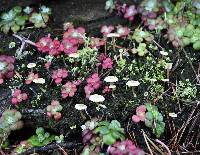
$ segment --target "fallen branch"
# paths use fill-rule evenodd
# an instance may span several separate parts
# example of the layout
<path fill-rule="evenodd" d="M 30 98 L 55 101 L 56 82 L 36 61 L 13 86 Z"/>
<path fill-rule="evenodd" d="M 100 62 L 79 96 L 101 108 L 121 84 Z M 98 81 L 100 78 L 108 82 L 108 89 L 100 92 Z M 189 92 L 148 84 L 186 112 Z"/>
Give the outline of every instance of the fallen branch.
<path fill-rule="evenodd" d="M 169 149 L 167 145 L 166 145 L 161 141 L 157 139 L 155 141 L 160 144 L 167 150 L 168 154 L 169 155 L 171 155 L 171 151 Z"/>
<path fill-rule="evenodd" d="M 42 147 L 34 147 L 28 150 L 23 153 L 19 154 L 22 155 L 28 155 L 34 153 L 39 153 L 46 152 L 50 150 L 60 149 L 60 147 L 70 149 L 72 149 L 81 145 L 80 143 L 70 142 L 66 142 L 63 144 L 57 145 L 56 143 L 47 145 Z"/>

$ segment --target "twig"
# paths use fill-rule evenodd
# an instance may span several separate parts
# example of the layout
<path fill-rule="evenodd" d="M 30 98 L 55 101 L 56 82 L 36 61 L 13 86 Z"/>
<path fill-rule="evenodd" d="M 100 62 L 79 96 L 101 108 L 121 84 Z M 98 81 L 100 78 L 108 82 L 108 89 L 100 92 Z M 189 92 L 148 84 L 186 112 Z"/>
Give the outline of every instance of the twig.
<path fill-rule="evenodd" d="M 73 142 L 67 142 L 63 144 L 60 144 L 59 147 L 56 143 L 48 145 L 41 147 L 34 147 L 28 150 L 23 153 L 19 154 L 22 155 L 28 155 L 33 153 L 40 152 L 40 153 L 43 152 L 47 152 L 49 150 L 53 150 L 57 149 L 61 147 L 63 148 L 74 149 L 72 148 L 76 147 L 80 145 L 80 143 L 76 144 Z"/>
<path fill-rule="evenodd" d="M 155 141 L 160 144 L 167 150 L 168 154 L 169 155 L 171 155 L 171 151 L 169 150 L 168 146 L 167 146 L 161 141 L 157 139 Z"/>
<path fill-rule="evenodd" d="M 67 153 L 60 145 L 56 144 L 62 151 L 63 153 L 63 155 L 69 155 Z"/>
<path fill-rule="evenodd" d="M 185 124 L 183 129 L 178 140 L 177 139 L 178 144 L 180 140 L 181 140 L 182 136 L 185 131 L 186 128 L 191 120 L 194 113 L 199 104 L 199 102 L 197 102 L 197 104 L 195 108 L 193 110 Z"/>
<path fill-rule="evenodd" d="M 145 134 L 146 138 L 151 144 L 160 154 L 165 154 L 152 142 L 154 141 L 150 141 L 152 140 Z"/>
<path fill-rule="evenodd" d="M 199 76 L 198 76 L 196 71 L 187 53 L 184 48 L 182 49 L 186 57 L 187 58 L 190 65 L 197 79 L 198 83 L 200 82 Z"/>
<path fill-rule="evenodd" d="M 0 154 L 2 155 L 6 155 L 1 149 L 0 150 Z"/>
<path fill-rule="evenodd" d="M 18 38 L 21 42 L 21 46 L 19 52 L 19 54 L 17 55 L 21 56 L 24 48 L 25 48 L 25 45 L 28 44 L 35 46 L 36 46 L 36 44 L 28 39 L 29 38 L 22 37 L 16 34 L 13 34 L 14 37 Z"/>
<path fill-rule="evenodd" d="M 144 131 L 142 129 L 144 139 L 149 151 L 151 155 L 153 155 L 153 153 L 150 147 L 148 142 L 147 141 L 146 136 Z"/>

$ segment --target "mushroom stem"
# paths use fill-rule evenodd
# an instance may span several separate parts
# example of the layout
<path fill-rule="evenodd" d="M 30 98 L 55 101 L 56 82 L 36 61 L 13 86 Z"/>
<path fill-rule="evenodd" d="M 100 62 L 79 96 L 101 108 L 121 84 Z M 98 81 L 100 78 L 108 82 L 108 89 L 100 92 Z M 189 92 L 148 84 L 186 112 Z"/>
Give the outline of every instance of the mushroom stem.
<path fill-rule="evenodd" d="M 86 118 L 82 111 L 80 111 L 81 116 L 85 121 Z"/>
<path fill-rule="evenodd" d="M 135 92 L 135 88 L 133 87 L 132 86 L 132 90 L 134 97 L 138 97 L 137 96 Z"/>
<path fill-rule="evenodd" d="M 115 97 L 114 92 L 112 89 L 112 96 Z"/>
<path fill-rule="evenodd" d="M 167 72 L 167 79 L 169 79 L 169 73 L 170 71 L 168 67 Z"/>
<path fill-rule="evenodd" d="M 91 119 L 91 117 L 85 108 L 85 111 L 88 117 Z"/>

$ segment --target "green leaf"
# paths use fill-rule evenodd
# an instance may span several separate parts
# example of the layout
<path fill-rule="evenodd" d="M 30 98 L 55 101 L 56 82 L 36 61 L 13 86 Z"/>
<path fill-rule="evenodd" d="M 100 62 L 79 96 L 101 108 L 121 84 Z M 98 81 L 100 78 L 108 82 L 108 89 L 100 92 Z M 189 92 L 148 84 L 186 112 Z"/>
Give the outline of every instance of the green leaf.
<path fill-rule="evenodd" d="M 145 119 L 152 120 L 153 120 L 153 114 L 150 112 L 146 112 L 145 117 L 147 118 Z"/>
<path fill-rule="evenodd" d="M 190 44 L 191 43 L 191 39 L 186 37 L 183 37 L 182 42 L 183 42 L 183 46 L 186 46 Z"/>
<path fill-rule="evenodd" d="M 152 128 L 153 124 L 153 121 L 151 120 L 145 119 L 145 124 L 147 127 Z"/>
<path fill-rule="evenodd" d="M 200 50 L 200 40 L 196 41 L 193 45 L 193 48 L 196 50 Z"/>
<path fill-rule="evenodd" d="M 21 13 L 22 12 L 22 8 L 19 6 L 17 6 L 13 8 L 13 11 L 17 13 Z"/>
<path fill-rule="evenodd" d="M 119 132 L 115 131 L 113 131 L 111 132 L 112 136 L 116 139 L 119 139 L 124 140 L 125 136 L 124 138 L 124 135 Z"/>
<path fill-rule="evenodd" d="M 120 128 L 121 127 L 120 123 L 116 120 L 112 120 L 109 126 L 110 129 L 115 129 L 113 130 Z"/>
<path fill-rule="evenodd" d="M 84 148 L 83 153 L 82 151 L 81 155 L 90 155 L 90 149 L 88 148 Z"/>
<path fill-rule="evenodd" d="M 44 129 L 41 127 L 40 127 L 36 129 L 36 133 L 37 135 L 42 134 L 44 134 Z"/>
<path fill-rule="evenodd" d="M 15 22 L 18 23 L 16 24 L 21 26 L 25 25 L 26 20 L 28 19 L 27 16 L 18 16 L 15 18 Z"/>
<path fill-rule="evenodd" d="M 15 33 L 20 30 L 20 26 L 17 25 L 17 24 L 13 24 L 15 25 L 12 25 L 11 30 Z"/>
<path fill-rule="evenodd" d="M 5 25 L 2 27 L 1 26 L 1 30 L 6 34 L 9 32 L 10 28 L 9 26 Z"/>
<path fill-rule="evenodd" d="M 99 126 L 101 127 L 97 127 L 95 130 L 96 133 L 98 133 L 98 132 L 103 135 L 106 134 L 108 134 L 110 131 L 107 126 Z"/>
<path fill-rule="evenodd" d="M 152 107 L 150 103 L 147 103 L 145 104 L 148 111 L 151 111 L 151 107 Z"/>
<path fill-rule="evenodd" d="M 116 141 L 117 140 L 113 137 L 112 136 L 111 134 L 107 134 L 103 136 L 103 143 L 108 144 L 106 145 L 111 145 L 115 143 Z"/>
<path fill-rule="evenodd" d="M 160 123 L 161 122 L 163 121 L 163 117 L 161 113 L 158 113 L 157 119 Z"/>

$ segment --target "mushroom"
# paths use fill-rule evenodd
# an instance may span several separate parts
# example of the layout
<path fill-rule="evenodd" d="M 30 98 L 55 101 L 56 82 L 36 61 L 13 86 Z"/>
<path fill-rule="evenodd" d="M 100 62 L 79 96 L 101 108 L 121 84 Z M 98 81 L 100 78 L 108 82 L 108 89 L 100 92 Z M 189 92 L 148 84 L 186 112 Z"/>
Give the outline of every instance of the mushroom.
<path fill-rule="evenodd" d="M 162 51 L 160 51 L 160 54 L 163 56 L 167 56 L 168 54 L 168 52 Z"/>
<path fill-rule="evenodd" d="M 121 36 L 117 33 L 109 33 L 109 35 L 108 33 L 106 37 L 110 38 L 115 37 L 119 37 Z"/>
<path fill-rule="evenodd" d="M 169 79 L 161 79 L 161 81 L 165 82 L 169 82 Z"/>
<path fill-rule="evenodd" d="M 101 95 L 95 94 L 94 95 L 90 95 L 89 100 L 93 102 L 98 103 L 102 102 L 106 99 Z"/>
<path fill-rule="evenodd" d="M 175 118 L 177 117 L 177 114 L 173 112 L 168 114 L 170 115 L 168 116 Z"/>
<path fill-rule="evenodd" d="M 72 53 L 68 55 L 70 58 L 78 58 L 79 56 L 79 54 L 77 53 Z"/>
<path fill-rule="evenodd" d="M 116 88 L 116 85 L 113 84 L 118 81 L 118 78 L 115 76 L 107 76 L 104 80 L 105 82 L 110 83 L 110 84 L 109 88 L 112 89 L 112 96 L 113 94 L 113 90 L 117 89 Z"/>
<path fill-rule="evenodd" d="M 36 78 L 38 79 L 34 79 L 33 82 L 39 84 L 44 84 L 45 83 L 45 79 L 41 78 Z"/>
<path fill-rule="evenodd" d="M 125 84 L 129 87 L 132 87 L 132 91 L 135 98 L 136 97 L 135 88 L 136 87 L 140 85 L 139 81 L 129 80 L 131 81 L 129 81 Z"/>
<path fill-rule="evenodd" d="M 102 107 L 102 103 L 101 105 L 99 104 L 105 100 L 105 99 L 102 95 L 94 94 L 95 95 L 90 95 L 89 100 L 98 104 L 98 106 L 96 108 L 98 111 L 100 106 L 101 107 Z"/>
<path fill-rule="evenodd" d="M 30 63 L 27 65 L 28 66 L 26 67 L 30 69 L 35 67 L 36 65 L 36 63 Z"/>
<path fill-rule="evenodd" d="M 86 118 L 82 112 L 84 109 L 86 113 L 89 117 L 90 117 L 87 112 L 87 106 L 84 104 L 76 104 L 75 107 L 75 109 L 79 110 L 82 118 L 85 119 L 86 119 Z"/>
<path fill-rule="evenodd" d="M 87 106 L 83 104 L 76 104 L 75 107 L 75 109 L 82 111 L 80 110 L 86 110 L 87 108 Z"/>
<path fill-rule="evenodd" d="M 112 96 L 115 97 L 114 93 L 113 93 L 115 89 L 116 91 L 116 85 L 112 85 L 114 84 L 110 85 L 109 87 L 112 91 Z"/>
<path fill-rule="evenodd" d="M 111 84 L 109 85 L 111 85 L 119 80 L 118 79 L 116 76 L 108 76 L 103 80 L 106 82 Z"/>
<path fill-rule="evenodd" d="M 173 63 L 166 63 L 165 68 L 167 71 L 167 78 L 169 78 L 169 73 L 172 68 Z"/>

